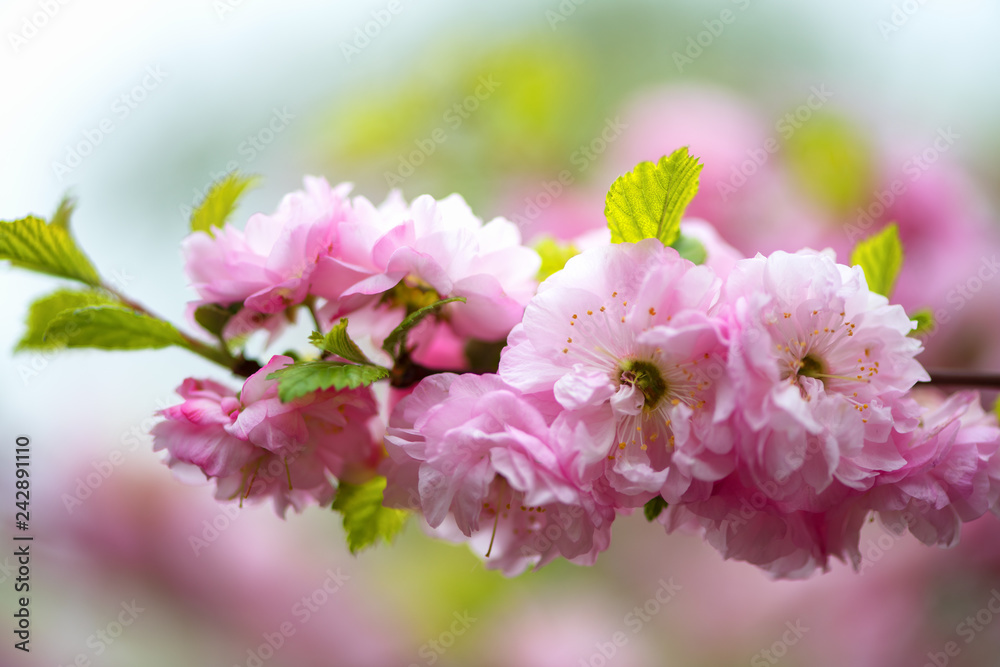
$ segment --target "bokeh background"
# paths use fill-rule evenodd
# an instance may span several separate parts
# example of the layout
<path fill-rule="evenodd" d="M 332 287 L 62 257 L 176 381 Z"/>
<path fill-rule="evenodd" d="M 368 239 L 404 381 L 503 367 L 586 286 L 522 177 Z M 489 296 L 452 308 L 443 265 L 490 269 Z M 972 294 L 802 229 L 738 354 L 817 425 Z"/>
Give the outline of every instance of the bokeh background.
<path fill-rule="evenodd" d="M 355 182 L 357 192 L 377 201 L 396 186 L 406 195 L 462 193 L 482 217 L 510 216 L 529 239 L 583 232 L 603 225 L 603 195 L 616 175 L 685 144 L 707 164 L 690 213 L 708 219 L 742 252 L 833 246 L 844 257 L 854 241 L 897 219 L 909 255 L 895 297 L 909 309 L 932 308 L 940 326 L 925 339 L 927 365 L 1000 370 L 1000 281 L 994 281 L 1000 249 L 1000 86 L 1000 6 L 988 0 L 847 0 L 835 3 L 747 0 L 659 2 L 592 0 L 469 2 L 244 0 L 114 1 L 6 0 L 0 7 L 0 220 L 51 212 L 66 191 L 79 198 L 74 234 L 106 276 L 149 308 L 180 323 L 188 299 L 179 250 L 190 209 L 214 178 L 235 167 L 264 177 L 236 217 L 272 208 L 309 173 Z M 928 549 L 872 523 L 862 537 L 862 572 L 839 566 L 806 582 L 772 582 L 751 566 L 725 561 L 695 536 L 666 535 L 637 515 L 616 522 L 613 545 L 592 569 L 558 563 L 510 581 L 485 570 L 467 549 L 431 542 L 412 524 L 392 547 L 349 556 L 336 515 L 317 508 L 281 521 L 268 506 L 235 510 L 214 503 L 209 486 L 185 486 L 160 463 L 148 435 L 154 411 L 175 401 L 172 391 L 186 375 L 224 379 L 213 366 L 179 350 L 12 355 L 29 302 L 55 288 L 57 281 L 4 267 L 0 267 L 0 516 L 6 545 L 13 530 L 13 446 L 17 434 L 32 440 L 32 653 L 14 652 L 10 615 L 15 607 L 13 546 L 0 547 L 1 665 L 326 667 L 373 665 L 593 666 L 612 665 L 989 666 L 1000 657 L 1000 524 L 991 516 L 968 526 L 957 549 Z"/>

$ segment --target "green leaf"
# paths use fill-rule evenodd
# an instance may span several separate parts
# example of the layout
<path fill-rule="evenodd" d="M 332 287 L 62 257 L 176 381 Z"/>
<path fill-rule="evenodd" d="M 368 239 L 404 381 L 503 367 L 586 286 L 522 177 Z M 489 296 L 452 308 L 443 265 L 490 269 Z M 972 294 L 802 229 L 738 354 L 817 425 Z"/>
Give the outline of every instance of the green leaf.
<path fill-rule="evenodd" d="M 388 335 L 383 344 L 383 349 L 387 352 L 395 359 L 399 356 L 400 349 L 405 343 L 405 339 L 406 333 L 419 323 L 421 320 L 438 309 L 442 306 L 454 302 L 466 302 L 465 297 L 453 297 L 438 301 L 430 305 L 420 308 L 409 315 Z"/>
<path fill-rule="evenodd" d="M 646 238 L 657 238 L 666 245 L 674 244 L 679 234 L 681 218 L 686 207 L 698 191 L 700 173 L 702 166 L 696 157 L 689 156 L 686 146 L 667 156 L 662 157 L 658 163 L 641 162 L 630 172 L 619 177 L 612 185 L 606 198 L 605 213 L 614 243 L 627 242 L 637 242 Z"/>
<path fill-rule="evenodd" d="M 94 286 L 100 285 L 100 278 L 90 261 L 77 246 L 65 224 L 65 217 L 59 216 L 60 224 L 49 224 L 37 217 L 29 216 L 15 221 L 0 221 L 0 259 L 9 260 L 12 265 L 39 272 L 72 279 Z"/>
<path fill-rule="evenodd" d="M 90 306 L 119 304 L 117 301 L 102 291 L 92 290 L 73 290 L 63 289 L 36 300 L 29 309 L 26 322 L 27 330 L 17 345 L 15 350 L 52 349 L 64 346 L 69 333 L 64 330 L 50 329 L 50 324 L 60 313 Z"/>
<path fill-rule="evenodd" d="M 347 333 L 348 318 L 341 318 L 339 324 L 335 326 L 324 336 L 321 332 L 315 331 L 310 335 L 310 342 L 325 352 L 359 364 L 372 365 L 372 363 Z"/>
<path fill-rule="evenodd" d="M 63 228 L 68 230 L 71 216 L 75 209 L 76 201 L 68 195 L 65 195 L 50 219 L 50 224 L 54 226 Z"/>
<path fill-rule="evenodd" d="M 388 544 L 401 530 L 408 515 L 406 511 L 382 506 L 383 494 L 386 484 L 386 477 L 376 477 L 360 486 L 341 482 L 331 509 L 341 512 L 349 549 L 353 555 L 381 540 Z"/>
<path fill-rule="evenodd" d="M 654 521 L 662 512 L 662 511 L 668 507 L 668 503 L 660 496 L 656 496 L 646 503 L 643 510 L 645 518 L 650 522 Z"/>
<path fill-rule="evenodd" d="M 332 388 L 339 390 L 347 388 L 353 389 L 362 386 L 367 386 L 390 375 L 389 369 L 374 365 L 358 365 L 327 361 L 307 361 L 290 364 L 268 375 L 266 379 L 276 379 L 279 383 L 278 394 L 281 402 L 288 402 L 316 391 Z"/>
<path fill-rule="evenodd" d="M 553 274 L 563 269 L 568 260 L 580 252 L 573 244 L 561 244 L 551 237 L 546 237 L 534 244 L 534 250 L 540 255 L 542 262 L 536 278 L 540 283 Z"/>
<path fill-rule="evenodd" d="M 900 242 L 896 223 L 891 223 L 881 231 L 859 242 L 851 253 L 850 261 L 852 265 L 858 265 L 862 267 L 870 290 L 887 297 L 891 296 L 892 291 L 903 262 L 903 249 Z"/>
<path fill-rule="evenodd" d="M 696 264 L 703 264 L 707 258 L 707 252 L 703 244 L 697 239 L 691 237 L 680 235 L 672 245 L 673 248 L 677 250 L 680 256 Z"/>
<path fill-rule="evenodd" d="M 212 235 L 212 227 L 222 227 L 235 209 L 239 199 L 246 190 L 257 182 L 257 176 L 242 176 L 235 170 L 213 184 L 202 202 L 193 212 L 191 216 L 191 232 L 203 231 Z"/>
<path fill-rule="evenodd" d="M 114 350 L 157 349 L 173 345 L 186 346 L 186 341 L 170 323 L 134 311 L 119 305 L 95 305 L 62 312 L 52 319 L 44 335 L 44 341 L 61 334 L 65 340 L 66 348 L 96 348 Z"/>
<path fill-rule="evenodd" d="M 935 326 L 935 322 L 933 313 L 928 307 L 917 311 L 910 315 L 910 319 L 917 324 L 916 328 L 908 334 L 912 336 L 921 336 L 931 332 Z"/>

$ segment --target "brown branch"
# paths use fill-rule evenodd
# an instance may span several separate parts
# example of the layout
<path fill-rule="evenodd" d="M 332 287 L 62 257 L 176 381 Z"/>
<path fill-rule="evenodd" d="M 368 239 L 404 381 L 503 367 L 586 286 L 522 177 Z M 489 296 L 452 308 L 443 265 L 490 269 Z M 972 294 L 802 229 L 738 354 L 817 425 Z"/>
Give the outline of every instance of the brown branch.
<path fill-rule="evenodd" d="M 984 389 L 993 389 L 1000 390 L 1000 374 L 986 372 L 963 370 L 937 369 L 928 369 L 931 380 L 926 384 L 936 386 L 963 386 Z"/>

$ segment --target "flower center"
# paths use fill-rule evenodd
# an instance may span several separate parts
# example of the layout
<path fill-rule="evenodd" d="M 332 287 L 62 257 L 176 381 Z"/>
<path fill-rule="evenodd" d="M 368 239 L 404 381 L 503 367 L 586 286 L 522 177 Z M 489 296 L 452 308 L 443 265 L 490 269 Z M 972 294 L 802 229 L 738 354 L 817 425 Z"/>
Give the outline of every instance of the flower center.
<path fill-rule="evenodd" d="M 828 375 L 824 364 L 822 360 L 813 354 L 807 354 L 799 363 L 799 367 L 797 375 L 818 379 L 825 384 L 825 379 Z"/>
<path fill-rule="evenodd" d="M 620 382 L 632 385 L 641 391 L 644 397 L 644 410 L 649 411 L 654 409 L 669 391 L 669 386 L 658 367 L 650 361 L 627 359 L 621 362 L 619 367 L 620 373 Z"/>
<path fill-rule="evenodd" d="M 427 283 L 417 278 L 412 278 L 408 276 L 391 289 L 384 293 L 381 298 L 381 303 L 387 303 L 390 307 L 397 308 L 401 307 L 406 309 L 408 315 L 420 309 L 433 304 L 441 299 L 437 292 Z"/>

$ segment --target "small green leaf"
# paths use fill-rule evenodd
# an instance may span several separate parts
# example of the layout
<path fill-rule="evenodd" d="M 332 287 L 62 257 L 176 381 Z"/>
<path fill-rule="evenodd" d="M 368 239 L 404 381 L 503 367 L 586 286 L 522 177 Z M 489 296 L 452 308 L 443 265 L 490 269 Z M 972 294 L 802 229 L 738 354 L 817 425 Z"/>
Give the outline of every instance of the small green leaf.
<path fill-rule="evenodd" d="M 50 349 L 64 346 L 69 334 L 64 330 L 50 329 L 50 324 L 60 313 L 90 306 L 119 304 L 117 301 L 102 291 L 92 290 L 83 290 L 79 291 L 63 289 L 36 300 L 29 308 L 26 324 L 28 329 L 17 345 L 15 350 Z"/>
<path fill-rule="evenodd" d="M 310 342 L 325 352 L 359 364 L 372 365 L 372 363 L 347 333 L 348 318 L 341 318 L 339 324 L 335 326 L 324 336 L 321 332 L 315 331 L 310 335 Z"/>
<path fill-rule="evenodd" d="M 657 238 L 666 245 L 672 245 L 679 235 L 681 218 L 686 207 L 698 191 L 700 173 L 702 166 L 696 157 L 689 156 L 686 146 L 663 158 L 657 163 L 641 162 L 630 172 L 619 177 L 612 185 L 606 198 L 605 213 L 614 243 L 627 242 L 637 242 L 646 238 Z"/>
<path fill-rule="evenodd" d="M 707 252 L 703 244 L 695 238 L 681 235 L 677 239 L 671 246 L 678 251 L 681 257 L 690 261 L 696 264 L 703 264 L 707 258 Z"/>
<path fill-rule="evenodd" d="M 341 482 L 332 509 L 343 514 L 343 525 L 347 535 L 347 542 L 351 553 L 355 554 L 381 540 L 388 543 L 400 532 L 408 515 L 405 510 L 383 507 L 383 494 L 386 484 L 386 477 L 376 477 L 360 486 Z"/>
<path fill-rule="evenodd" d="M 90 261 L 77 246 L 67 227 L 63 226 L 66 218 L 60 217 L 60 224 L 49 224 L 37 217 L 29 216 L 15 221 L 0 221 L 0 259 L 9 260 L 12 265 L 39 272 L 72 279 L 94 286 L 100 285 L 100 278 Z"/>
<path fill-rule="evenodd" d="M 314 392 L 331 388 L 338 390 L 366 386 L 389 376 L 389 369 L 374 365 L 358 365 L 327 361 L 307 361 L 290 364 L 268 375 L 266 379 L 276 379 L 279 383 L 278 394 L 281 402 L 288 402 Z"/>
<path fill-rule="evenodd" d="M 76 201 L 68 195 L 64 196 L 50 220 L 51 225 L 63 228 L 68 230 L 70 219 L 76 205 Z"/>
<path fill-rule="evenodd" d="M 546 237 L 534 244 L 534 250 L 540 255 L 542 262 L 536 278 L 540 283 L 553 274 L 563 269 L 568 260 L 580 252 L 573 244 L 561 244 L 551 237 Z"/>
<path fill-rule="evenodd" d="M 193 212 L 191 216 L 191 232 L 203 231 L 212 235 L 212 227 L 222 227 L 235 209 L 239 199 L 246 190 L 257 182 L 257 176 L 243 176 L 234 170 L 213 184 L 202 202 Z"/>
<path fill-rule="evenodd" d="M 662 511 L 668 507 L 668 503 L 660 496 L 656 496 L 647 502 L 644 506 L 643 510 L 645 518 L 650 522 L 654 521 L 662 512 Z"/>
<path fill-rule="evenodd" d="M 438 301 L 430 305 L 420 308 L 409 315 L 388 335 L 383 344 L 383 349 L 395 359 L 399 357 L 400 349 L 405 343 L 405 337 L 408 331 L 418 324 L 421 320 L 444 305 L 454 302 L 466 302 L 465 297 L 453 297 Z"/>
<path fill-rule="evenodd" d="M 916 323 L 917 327 L 908 334 L 912 336 L 921 336 L 931 332 L 935 326 L 935 322 L 933 312 L 928 308 L 924 308 L 913 313 L 909 318 Z"/>
<path fill-rule="evenodd" d="M 903 263 L 903 250 L 899 237 L 897 223 L 891 223 L 881 231 L 859 242 L 851 253 L 850 261 L 852 265 L 858 265 L 862 267 L 870 290 L 887 297 L 891 296 L 892 290 Z"/>
<path fill-rule="evenodd" d="M 64 311 L 51 320 L 44 336 L 46 343 L 50 337 L 61 336 L 60 340 L 64 340 L 67 348 L 96 348 L 113 350 L 156 349 L 173 345 L 186 346 L 186 342 L 179 332 L 169 323 L 134 311 L 119 305 L 94 305 L 72 310 Z"/>

